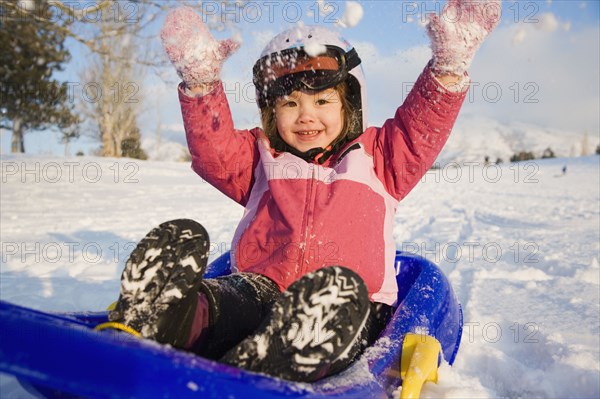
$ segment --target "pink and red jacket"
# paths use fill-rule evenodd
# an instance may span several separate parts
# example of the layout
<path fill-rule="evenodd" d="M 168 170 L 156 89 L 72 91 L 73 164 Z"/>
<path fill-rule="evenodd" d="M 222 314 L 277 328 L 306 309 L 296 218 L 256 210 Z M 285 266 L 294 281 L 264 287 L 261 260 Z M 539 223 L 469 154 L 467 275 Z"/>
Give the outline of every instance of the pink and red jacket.
<path fill-rule="evenodd" d="M 230 110 L 222 85 L 203 97 L 188 97 L 180 89 L 180 100 L 188 144 L 192 157 L 192 168 L 203 178 L 233 200 L 246 208 L 233 239 L 231 257 L 233 270 L 263 274 L 276 282 L 282 290 L 305 274 L 326 266 L 341 265 L 356 271 L 365 281 L 372 301 L 394 305 L 397 297 L 394 263 L 396 247 L 392 234 L 394 217 L 399 201 L 407 195 L 431 166 L 447 140 L 466 94 L 449 92 L 435 78 L 427 67 L 393 118 L 386 120 L 382 127 L 369 127 L 356 139 L 345 146 L 322 165 L 307 162 L 289 153 L 275 153 L 262 129 L 238 130 L 234 128 Z"/>

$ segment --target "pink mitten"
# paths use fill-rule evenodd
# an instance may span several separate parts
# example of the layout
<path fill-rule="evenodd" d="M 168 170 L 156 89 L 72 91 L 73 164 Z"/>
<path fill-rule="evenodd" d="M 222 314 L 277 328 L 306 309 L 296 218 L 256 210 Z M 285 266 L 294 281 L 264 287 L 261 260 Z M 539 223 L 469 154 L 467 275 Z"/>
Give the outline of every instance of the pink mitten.
<path fill-rule="evenodd" d="M 161 37 L 164 48 L 170 60 L 187 87 L 192 88 L 220 80 L 221 66 L 229 56 L 238 49 L 239 44 L 231 39 L 220 41 L 215 40 L 196 12 L 188 7 L 182 7 L 172 11 L 167 15 L 165 23 L 161 31 Z"/>
<path fill-rule="evenodd" d="M 446 74 L 463 75 L 470 65 L 475 53 L 485 38 L 495 27 L 499 21 L 501 13 L 501 7 L 500 0 L 448 0 L 448 4 L 444 8 L 440 16 L 434 14 L 430 15 L 427 30 L 432 43 L 433 62 L 432 69 L 437 74 Z"/>

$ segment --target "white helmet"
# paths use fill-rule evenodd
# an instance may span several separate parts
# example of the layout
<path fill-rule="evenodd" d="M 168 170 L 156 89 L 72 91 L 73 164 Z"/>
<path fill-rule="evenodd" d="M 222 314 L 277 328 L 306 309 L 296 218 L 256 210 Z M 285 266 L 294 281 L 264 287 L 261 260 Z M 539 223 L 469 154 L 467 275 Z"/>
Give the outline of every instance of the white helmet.
<path fill-rule="evenodd" d="M 302 26 L 292 28 L 277 35 L 267 44 L 253 68 L 253 79 L 256 89 L 257 101 L 261 109 L 276 97 L 287 94 L 294 90 L 301 88 L 316 90 L 321 90 L 332 87 L 345 80 L 348 84 L 349 90 L 349 98 L 355 110 L 360 113 L 359 119 L 363 124 L 349 137 L 353 139 L 362 133 L 367 126 L 366 97 L 366 90 L 365 81 L 360 59 L 352 46 L 337 32 L 318 26 Z"/>

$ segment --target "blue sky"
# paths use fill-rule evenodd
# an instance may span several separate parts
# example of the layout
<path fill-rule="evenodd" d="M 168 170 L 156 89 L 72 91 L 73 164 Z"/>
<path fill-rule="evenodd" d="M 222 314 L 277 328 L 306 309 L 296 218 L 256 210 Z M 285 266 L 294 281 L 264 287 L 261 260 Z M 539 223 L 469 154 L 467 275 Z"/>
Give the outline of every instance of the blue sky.
<path fill-rule="evenodd" d="M 501 24 L 484 44 L 469 70 L 473 84 L 460 116 L 480 115 L 506 123 L 517 121 L 564 130 L 566 134 L 590 134 L 592 141 L 598 141 L 600 104 L 599 1 L 504 1 Z M 275 34 L 298 23 L 325 25 L 337 29 L 357 48 L 362 59 L 368 87 L 370 124 L 378 125 L 391 115 L 406 95 L 410 83 L 414 81 L 430 57 L 429 42 L 421 23 L 423 14 L 441 9 L 445 2 L 429 1 L 378 1 L 359 1 L 365 14 L 357 25 L 351 28 L 339 28 L 330 22 L 343 18 L 347 2 L 324 2 L 328 7 L 329 14 L 315 14 L 317 7 L 315 1 L 250 1 L 240 13 L 229 13 L 234 20 L 226 24 L 225 31 L 215 33 L 218 39 L 234 35 L 242 40 L 242 47 L 225 65 L 222 76 L 227 88 L 236 125 L 241 128 L 257 126 L 259 122 L 251 85 L 251 68 L 265 43 Z M 143 136 L 153 137 L 159 120 L 163 136 L 184 143 L 183 129 L 175 85 L 177 79 L 174 71 L 164 71 L 167 83 L 150 72 L 141 84 L 140 98 L 145 111 L 139 121 Z M 55 133 L 27 133 L 25 143 L 27 152 L 62 155 L 64 150 Z M 74 58 L 63 75 L 68 81 L 79 81 L 78 71 L 85 67 L 86 60 L 77 46 L 72 46 Z M 80 149 L 87 153 L 100 143 L 85 137 L 71 144 L 71 154 Z M 218 1 L 203 1 L 207 14 L 219 15 L 222 10 Z M 2 150 L 5 154 L 10 148 L 10 133 L 3 130 L 1 140 Z M 155 29 L 163 23 L 158 20 Z"/>

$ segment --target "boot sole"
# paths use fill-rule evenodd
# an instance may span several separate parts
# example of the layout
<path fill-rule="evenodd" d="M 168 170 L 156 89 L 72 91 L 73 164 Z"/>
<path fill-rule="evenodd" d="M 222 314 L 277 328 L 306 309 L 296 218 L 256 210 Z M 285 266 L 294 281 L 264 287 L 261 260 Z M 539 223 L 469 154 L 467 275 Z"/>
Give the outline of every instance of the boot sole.
<path fill-rule="evenodd" d="M 327 267 L 304 277 L 291 285 L 276 304 L 269 320 L 262 325 L 253 336 L 246 339 L 225 355 L 222 361 L 249 370 L 260 372 L 289 380 L 310 382 L 339 371 L 338 366 L 342 360 L 356 355 L 359 339 L 370 312 L 370 306 L 367 289 L 362 279 L 351 270 L 340 267 Z"/>
<path fill-rule="evenodd" d="M 109 318 L 122 323 L 138 331 L 146 338 L 164 341 L 158 328 L 159 321 L 172 305 L 176 305 L 187 297 L 190 292 L 197 292 L 207 263 L 209 248 L 208 234 L 203 226 L 193 220 L 180 219 L 163 223 L 148 233 L 140 242 L 129 257 L 122 275 L 120 298 L 114 311 L 109 314 Z"/>

